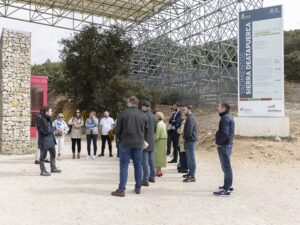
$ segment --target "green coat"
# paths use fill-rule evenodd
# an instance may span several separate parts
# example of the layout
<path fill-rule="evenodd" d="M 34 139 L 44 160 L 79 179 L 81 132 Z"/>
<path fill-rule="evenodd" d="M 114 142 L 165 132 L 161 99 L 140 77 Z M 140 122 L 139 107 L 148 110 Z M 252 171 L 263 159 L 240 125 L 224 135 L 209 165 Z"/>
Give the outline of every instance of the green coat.
<path fill-rule="evenodd" d="M 159 121 L 157 124 L 157 126 L 155 136 L 155 140 L 154 155 L 156 167 L 159 168 L 166 167 L 166 160 L 167 138 L 167 131 L 165 123 L 163 121 Z"/>

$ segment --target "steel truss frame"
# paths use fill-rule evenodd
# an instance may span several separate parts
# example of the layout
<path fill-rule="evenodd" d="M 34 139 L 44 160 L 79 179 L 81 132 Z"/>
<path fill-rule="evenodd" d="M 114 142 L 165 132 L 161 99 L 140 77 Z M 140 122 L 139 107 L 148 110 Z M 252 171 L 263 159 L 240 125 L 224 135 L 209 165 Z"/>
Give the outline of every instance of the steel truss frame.
<path fill-rule="evenodd" d="M 40 4 L 22 1 L 6 0 L 0 0 L 0 17 L 4 17 L 51 26 L 74 30 L 81 30 L 82 26 L 89 24 L 97 24 L 108 28 L 114 25 L 123 26 L 134 42 L 134 53 L 132 61 L 132 69 L 131 78 L 141 81 L 152 87 L 163 89 L 170 103 L 173 98 L 183 103 L 189 103 L 197 105 L 209 103 L 215 104 L 224 101 L 234 101 L 237 97 L 237 56 L 238 12 L 251 9 L 263 7 L 263 0 L 171 0 L 158 10 L 142 18 L 134 20 L 121 20 L 117 18 L 100 16 L 87 12 L 83 9 L 79 11 L 67 6 L 58 8 L 47 6 L 40 0 Z M 129 0 L 131 5 L 138 0 Z"/>
<path fill-rule="evenodd" d="M 237 46 L 238 24 L 238 15 L 239 11 L 248 10 L 263 7 L 263 0 L 208 0 L 204 1 L 188 0 L 179 0 L 162 11 L 143 22 L 131 28 L 129 32 L 135 41 L 136 47 L 133 62 L 132 78 L 142 81 L 153 87 L 159 87 L 163 89 L 168 97 L 169 104 L 176 100 L 183 103 L 198 105 L 203 104 L 214 104 L 226 101 L 229 102 L 236 102 L 237 98 Z"/>

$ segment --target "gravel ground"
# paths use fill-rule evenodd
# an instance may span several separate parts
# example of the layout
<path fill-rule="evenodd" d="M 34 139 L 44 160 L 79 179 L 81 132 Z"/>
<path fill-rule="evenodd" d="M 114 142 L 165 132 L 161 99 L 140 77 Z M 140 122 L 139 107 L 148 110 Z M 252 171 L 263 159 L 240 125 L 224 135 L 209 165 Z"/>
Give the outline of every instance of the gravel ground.
<path fill-rule="evenodd" d="M 287 225 L 300 224 L 300 177 L 300 167 L 299 162 L 278 164 L 264 163 L 238 157 L 233 157 L 234 181 L 235 192 L 228 198 L 216 197 L 211 194 L 222 182 L 223 178 L 216 152 L 198 150 L 197 182 L 188 184 L 182 182 L 182 178 L 176 171 L 175 165 L 169 166 L 164 171 L 164 176 L 157 179 L 155 184 L 143 189 L 141 195 L 134 194 L 133 170 L 130 166 L 130 175 L 125 198 L 112 197 L 109 193 L 117 188 L 118 180 L 118 159 L 108 157 L 98 158 L 94 161 L 86 160 L 84 152 L 81 160 L 71 160 L 70 144 L 67 140 L 66 152 L 63 160 L 57 163 L 64 173 L 45 177 L 39 177 L 39 167 L 33 164 L 34 155 L 14 155 L 10 156 L 0 155 L 0 225 L 44 225 L 102 225 L 146 225 L 150 224 L 169 225 L 228 225 Z"/>

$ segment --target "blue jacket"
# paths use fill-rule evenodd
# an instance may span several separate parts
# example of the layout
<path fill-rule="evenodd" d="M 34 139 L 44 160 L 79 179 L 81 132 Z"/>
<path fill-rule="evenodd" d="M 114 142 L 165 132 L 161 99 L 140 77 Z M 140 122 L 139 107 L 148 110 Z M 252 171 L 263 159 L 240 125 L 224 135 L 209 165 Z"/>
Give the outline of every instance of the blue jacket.
<path fill-rule="evenodd" d="M 216 133 L 215 140 L 216 138 L 216 144 L 220 146 L 224 146 L 228 145 L 233 144 L 234 133 L 235 125 L 232 115 L 228 112 L 227 112 L 220 114 L 221 118 L 221 119 L 219 123 L 219 128 L 217 132 Z"/>
<path fill-rule="evenodd" d="M 94 134 L 98 134 L 98 130 L 99 122 L 97 118 L 88 118 L 86 121 L 85 125 L 86 129 L 86 134 L 89 135 Z"/>
<path fill-rule="evenodd" d="M 50 117 L 42 116 L 39 121 L 39 143 L 41 149 L 55 149 L 56 142 L 54 134 L 54 132 L 56 129 L 52 127 L 52 123 Z"/>

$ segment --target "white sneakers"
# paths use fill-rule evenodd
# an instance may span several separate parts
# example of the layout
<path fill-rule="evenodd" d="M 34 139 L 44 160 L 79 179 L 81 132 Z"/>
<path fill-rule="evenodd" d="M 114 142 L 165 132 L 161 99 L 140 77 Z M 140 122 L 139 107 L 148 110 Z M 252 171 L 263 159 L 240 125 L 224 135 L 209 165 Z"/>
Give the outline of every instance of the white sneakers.
<path fill-rule="evenodd" d="M 94 155 L 92 156 L 87 156 L 86 159 L 89 160 L 89 159 L 94 160 L 96 159 L 96 156 Z"/>

